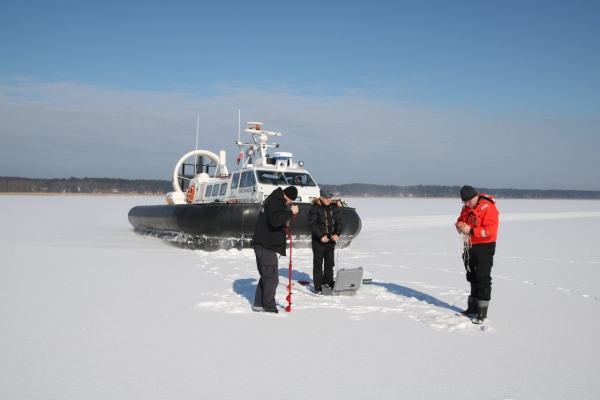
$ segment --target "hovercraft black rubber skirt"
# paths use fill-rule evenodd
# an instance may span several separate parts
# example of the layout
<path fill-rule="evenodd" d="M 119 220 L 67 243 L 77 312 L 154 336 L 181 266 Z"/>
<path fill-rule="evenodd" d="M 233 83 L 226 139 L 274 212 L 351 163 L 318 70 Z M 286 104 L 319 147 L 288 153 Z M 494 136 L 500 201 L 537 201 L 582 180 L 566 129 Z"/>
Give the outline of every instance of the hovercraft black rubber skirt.
<path fill-rule="evenodd" d="M 259 211 L 260 204 L 256 203 L 216 203 L 168 205 L 136 206 L 129 211 L 128 220 L 135 229 L 136 233 L 150 236 L 154 236 L 188 245 L 190 248 L 210 250 L 251 247 L 251 241 Z M 307 225 L 308 211 L 312 205 L 300 203 L 296 219 L 291 220 L 289 229 L 293 239 L 294 247 L 305 247 L 310 246 L 311 234 Z M 340 238 L 340 247 L 346 247 L 361 232 L 361 220 L 354 208 L 340 207 L 340 214 L 343 224 L 342 234 Z"/>

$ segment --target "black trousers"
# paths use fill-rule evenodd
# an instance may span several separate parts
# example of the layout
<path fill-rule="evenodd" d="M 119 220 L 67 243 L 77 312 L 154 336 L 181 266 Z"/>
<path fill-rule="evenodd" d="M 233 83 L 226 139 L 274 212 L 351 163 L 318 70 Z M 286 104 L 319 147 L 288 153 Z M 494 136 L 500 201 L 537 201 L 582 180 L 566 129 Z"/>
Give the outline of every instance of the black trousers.
<path fill-rule="evenodd" d="M 471 296 L 480 300 L 489 301 L 491 298 L 491 287 L 492 281 L 491 272 L 493 264 L 493 257 L 495 253 L 496 243 L 475 244 L 463 254 L 463 261 L 467 270 L 466 277 L 471 286 Z"/>
<path fill-rule="evenodd" d="M 313 262 L 313 278 L 315 290 L 320 291 L 323 284 L 330 284 L 333 280 L 334 254 L 335 246 L 335 242 L 322 243 L 312 240 Z"/>
<path fill-rule="evenodd" d="M 279 283 L 278 266 L 278 254 L 274 251 L 266 249 L 261 246 L 254 246 L 254 250 L 256 258 L 258 273 L 259 271 L 260 278 L 257 285 L 254 302 L 254 306 L 258 307 L 262 307 L 267 311 L 273 311 L 277 310 L 275 298 L 276 290 Z"/>

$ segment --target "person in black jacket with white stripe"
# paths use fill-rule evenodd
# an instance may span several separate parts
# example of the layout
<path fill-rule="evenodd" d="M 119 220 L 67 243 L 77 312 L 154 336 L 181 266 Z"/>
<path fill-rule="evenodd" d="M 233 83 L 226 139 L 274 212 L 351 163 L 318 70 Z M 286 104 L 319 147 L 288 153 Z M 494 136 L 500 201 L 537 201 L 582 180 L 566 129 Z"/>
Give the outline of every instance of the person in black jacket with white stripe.
<path fill-rule="evenodd" d="M 276 290 L 279 282 L 278 261 L 278 253 L 284 256 L 286 255 L 286 236 L 285 229 L 288 223 L 298 212 L 298 205 L 288 207 L 297 197 L 298 192 L 296 186 L 290 186 L 285 189 L 278 188 L 270 194 L 261 207 L 259 213 L 252 241 L 257 263 L 257 267 L 260 277 L 255 294 L 254 305 L 254 310 L 278 313 L 275 298 Z"/>
<path fill-rule="evenodd" d="M 334 255 L 335 246 L 338 241 L 342 231 L 342 223 L 338 204 L 332 202 L 332 192 L 327 189 L 321 189 L 319 198 L 315 199 L 308 215 L 308 227 L 312 234 L 313 268 L 313 277 L 315 293 L 322 293 L 322 285 L 328 285 L 333 288 L 333 268 L 335 264 Z"/>

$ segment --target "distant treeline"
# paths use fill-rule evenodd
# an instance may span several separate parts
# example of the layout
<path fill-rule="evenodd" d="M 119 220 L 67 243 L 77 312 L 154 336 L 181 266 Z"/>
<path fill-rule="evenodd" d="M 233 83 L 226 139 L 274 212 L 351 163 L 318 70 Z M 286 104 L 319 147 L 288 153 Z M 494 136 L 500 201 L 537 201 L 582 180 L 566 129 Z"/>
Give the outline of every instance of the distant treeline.
<path fill-rule="evenodd" d="M 136 180 L 105 178 L 74 178 L 74 177 L 62 179 L 36 179 L 13 177 L 0 177 L 0 192 L 36 192 L 59 193 L 136 193 L 140 194 L 149 193 L 166 193 L 173 190 L 171 182 L 162 180 Z"/>
<path fill-rule="evenodd" d="M 72 177 L 67 179 L 37 179 L 13 177 L 0 177 L 0 192 L 24 192 L 73 193 L 136 193 L 140 194 L 149 193 L 166 193 L 173 190 L 171 182 L 164 180 L 136 180 L 105 178 L 76 178 Z M 460 186 L 419 185 L 411 186 L 379 185 L 355 183 L 353 184 L 335 185 L 323 184 L 319 186 L 332 190 L 338 196 L 394 197 L 459 197 Z M 498 198 L 541 199 L 545 198 L 568 199 L 600 199 L 600 191 L 564 190 L 503 189 L 496 189 L 475 187 L 479 193 L 491 194 Z"/>
<path fill-rule="evenodd" d="M 320 186 L 331 190 L 340 196 L 405 197 L 459 197 L 460 187 L 456 186 L 422 185 L 408 186 L 382 185 L 354 183 L 355 184 L 335 185 L 328 185 L 324 184 Z M 600 191 L 564 190 L 544 190 L 522 189 L 497 189 L 474 187 L 478 192 L 493 195 L 498 198 L 540 199 L 544 198 L 567 199 L 600 199 Z"/>

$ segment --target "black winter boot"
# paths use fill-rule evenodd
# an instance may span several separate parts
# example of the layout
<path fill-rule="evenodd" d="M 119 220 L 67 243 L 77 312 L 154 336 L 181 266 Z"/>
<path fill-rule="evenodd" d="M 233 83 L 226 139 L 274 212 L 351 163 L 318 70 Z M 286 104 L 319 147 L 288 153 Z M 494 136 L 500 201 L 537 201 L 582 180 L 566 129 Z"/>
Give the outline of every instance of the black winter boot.
<path fill-rule="evenodd" d="M 468 308 L 460 313 L 461 314 L 468 317 L 475 317 L 478 313 L 478 299 L 475 298 L 469 295 L 468 300 Z"/>
<path fill-rule="evenodd" d="M 478 305 L 478 314 L 476 318 L 471 321 L 475 324 L 482 324 L 487 317 L 487 313 L 489 304 L 489 301 L 487 301 L 479 300 Z"/>

